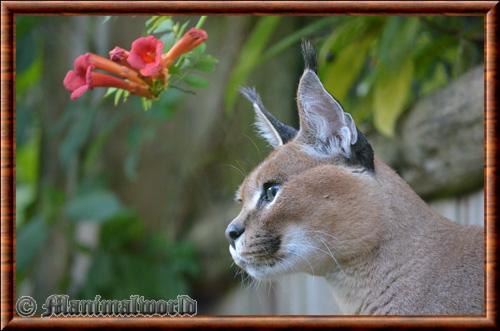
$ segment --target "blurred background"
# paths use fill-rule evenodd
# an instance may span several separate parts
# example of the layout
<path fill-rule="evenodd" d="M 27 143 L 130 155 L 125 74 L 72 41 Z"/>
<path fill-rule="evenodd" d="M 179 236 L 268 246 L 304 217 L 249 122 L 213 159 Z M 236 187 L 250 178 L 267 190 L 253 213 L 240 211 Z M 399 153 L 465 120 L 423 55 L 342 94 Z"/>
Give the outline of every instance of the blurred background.
<path fill-rule="evenodd" d="M 240 210 L 232 196 L 245 175 L 266 156 L 270 149 L 254 132 L 252 107 L 236 92 L 240 85 L 256 86 L 269 110 L 291 125 L 298 126 L 294 94 L 303 68 L 299 40 L 309 38 L 319 49 L 319 73 L 327 89 L 340 100 L 372 143 L 376 153 L 408 181 L 412 187 L 438 211 L 456 222 L 483 225 L 483 17 L 416 17 L 339 16 L 327 17 L 208 17 L 203 28 L 209 33 L 206 51 L 217 59 L 211 72 L 202 73 L 186 88 L 171 88 L 145 112 L 136 96 L 116 106 L 110 98 L 103 98 L 104 90 L 95 89 L 74 102 L 61 84 L 75 57 L 89 51 L 105 56 L 115 45 L 128 49 L 131 42 L 145 32 L 146 17 L 86 17 L 16 16 L 16 262 L 17 296 L 32 295 L 41 304 L 49 294 L 68 293 L 72 298 L 89 299 L 98 294 L 107 299 L 124 299 L 135 293 L 150 299 L 169 299 L 185 293 L 198 301 L 198 314 L 339 314 L 322 278 L 296 274 L 270 283 L 257 284 L 238 272 L 229 255 L 223 229 Z M 199 17 L 178 16 L 172 20 L 195 24 Z"/>

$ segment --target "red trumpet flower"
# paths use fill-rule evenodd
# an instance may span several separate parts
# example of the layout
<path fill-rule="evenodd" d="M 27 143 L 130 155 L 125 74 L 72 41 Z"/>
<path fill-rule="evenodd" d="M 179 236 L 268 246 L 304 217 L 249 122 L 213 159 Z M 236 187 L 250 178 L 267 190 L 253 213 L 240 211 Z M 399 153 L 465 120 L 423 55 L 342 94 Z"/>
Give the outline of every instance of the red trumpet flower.
<path fill-rule="evenodd" d="M 180 39 L 176 42 L 172 48 L 162 57 L 162 62 L 165 67 L 168 67 L 176 59 L 181 55 L 188 52 L 196 47 L 209 38 L 207 34 L 203 29 L 192 28 Z"/>
<path fill-rule="evenodd" d="M 122 65 L 128 65 L 127 59 L 129 55 L 128 51 L 120 47 L 116 47 L 110 51 L 109 54 L 109 58 L 114 62 L 118 63 Z"/>
<path fill-rule="evenodd" d="M 71 99 L 74 100 L 78 99 L 81 96 L 90 88 L 89 84 L 87 83 L 90 79 L 91 72 L 93 68 L 89 61 L 89 54 L 87 54 L 78 56 L 74 62 L 74 70 L 68 71 L 63 81 L 65 88 L 71 92 Z"/>
<path fill-rule="evenodd" d="M 141 85 L 147 86 L 148 85 L 144 82 L 136 71 L 128 67 L 121 65 L 103 57 L 92 53 L 86 53 L 89 54 L 89 62 L 96 67 L 95 68 L 104 70 L 117 75 L 121 77 L 129 80 Z"/>
<path fill-rule="evenodd" d="M 201 29 L 193 28 L 183 35 L 166 54 L 162 55 L 164 44 L 154 36 L 141 37 L 133 41 L 130 52 L 117 46 L 109 52 L 109 59 L 92 53 L 88 53 L 78 56 L 74 62 L 74 68 L 67 73 L 64 79 L 64 87 L 70 91 L 72 100 L 78 99 L 87 91 L 95 87 L 112 87 L 126 90 L 131 93 L 151 99 L 158 97 L 168 84 L 168 68 L 179 56 L 190 51 L 205 41 L 208 37 L 206 32 Z M 100 70 L 104 72 L 95 71 Z"/>
<path fill-rule="evenodd" d="M 127 58 L 128 63 L 134 68 L 139 70 L 142 75 L 146 77 L 157 76 L 162 70 L 161 56 L 164 46 L 162 42 L 153 36 L 149 36 L 147 37 L 142 37 L 135 40 L 132 44 L 131 50 Z"/>
<path fill-rule="evenodd" d="M 87 91 L 95 87 L 114 87 L 127 90 L 134 94 L 150 98 L 153 97 L 147 86 L 143 83 L 139 84 L 131 81 L 127 81 L 105 74 L 93 71 L 97 66 L 93 64 L 91 60 L 93 54 L 87 53 L 76 58 L 74 64 L 74 70 L 69 71 L 66 75 L 64 82 L 65 88 L 71 92 L 71 99 L 75 100 L 82 96 Z"/>

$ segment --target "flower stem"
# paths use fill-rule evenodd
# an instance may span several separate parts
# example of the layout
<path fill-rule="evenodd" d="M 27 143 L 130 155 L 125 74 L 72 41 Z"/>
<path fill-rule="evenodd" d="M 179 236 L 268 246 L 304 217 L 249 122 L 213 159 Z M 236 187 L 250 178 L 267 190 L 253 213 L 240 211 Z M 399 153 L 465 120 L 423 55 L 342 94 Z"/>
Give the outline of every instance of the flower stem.
<path fill-rule="evenodd" d="M 154 96 L 150 93 L 149 89 L 142 84 L 138 84 L 134 82 L 130 81 L 126 81 L 109 75 L 97 72 L 91 72 L 91 87 L 113 87 L 122 89 L 127 90 L 134 94 L 148 98 L 153 98 Z"/>
<path fill-rule="evenodd" d="M 120 76 L 136 83 L 140 85 L 147 87 L 147 84 L 141 79 L 136 71 L 128 67 L 121 65 L 110 60 L 95 54 L 90 53 L 90 61 L 96 68 L 110 72 Z"/>

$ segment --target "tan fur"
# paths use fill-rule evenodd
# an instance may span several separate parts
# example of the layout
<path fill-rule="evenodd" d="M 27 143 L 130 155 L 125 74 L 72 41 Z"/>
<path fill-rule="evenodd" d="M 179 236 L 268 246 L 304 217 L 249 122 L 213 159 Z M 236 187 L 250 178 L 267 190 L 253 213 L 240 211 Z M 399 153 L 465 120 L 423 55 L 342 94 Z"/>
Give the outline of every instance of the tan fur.
<path fill-rule="evenodd" d="M 254 278 L 267 279 L 293 272 L 305 272 L 325 277 L 333 286 L 335 299 L 346 314 L 442 315 L 457 314 L 464 315 L 484 313 L 484 247 L 483 228 L 456 224 L 434 212 L 392 169 L 371 154 L 371 148 L 354 124 L 351 118 L 324 88 L 314 72 L 306 68 L 299 84 L 298 105 L 301 129 L 292 140 L 286 140 L 294 130 L 281 124 L 265 110 L 260 99 L 254 90 L 246 90 L 248 96 L 261 116 L 269 116 L 268 126 L 277 125 L 265 132 L 266 139 L 284 144 L 271 144 L 276 148 L 243 182 L 238 191 L 242 206 L 241 212 L 231 223 L 226 231 L 230 244 L 230 252 L 235 262 Z M 280 188 L 271 200 L 263 198 L 269 183 L 276 183 Z M 283 137 L 268 137 L 279 133 L 283 131 Z M 233 229 L 244 229 L 238 233 Z"/>
<path fill-rule="evenodd" d="M 271 208 L 261 213 L 244 210 L 234 222 L 245 222 L 245 244 L 241 255 L 248 256 L 244 247 L 251 247 L 251 241 L 256 235 L 265 236 L 271 233 L 284 233 L 288 225 L 298 226 L 318 250 L 313 250 L 309 256 L 302 256 L 312 264 L 298 262 L 294 271 L 302 271 L 326 277 L 334 287 L 335 297 L 345 313 L 374 314 L 482 314 L 484 309 L 483 276 L 483 228 L 458 225 L 438 215 L 427 206 L 398 175 L 380 160 L 375 161 L 375 175 L 354 173 L 347 167 L 322 163 L 309 157 L 292 142 L 277 149 L 246 178 L 240 189 L 242 199 L 244 203 L 254 190 L 270 179 L 287 177 L 279 198 Z M 273 260 L 272 256 L 262 256 L 261 260 Z M 329 249 L 339 265 L 327 254 Z"/>

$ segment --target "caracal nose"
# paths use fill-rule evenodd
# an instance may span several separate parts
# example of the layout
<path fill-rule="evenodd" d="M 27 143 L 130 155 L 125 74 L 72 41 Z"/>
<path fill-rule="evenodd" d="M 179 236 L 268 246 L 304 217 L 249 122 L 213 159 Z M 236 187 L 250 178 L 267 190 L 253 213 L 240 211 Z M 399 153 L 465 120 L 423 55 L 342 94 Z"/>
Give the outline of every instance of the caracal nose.
<path fill-rule="evenodd" d="M 235 247 L 235 242 L 241 235 L 244 231 L 245 230 L 243 226 L 238 224 L 229 224 L 229 225 L 226 229 L 225 234 L 230 244 L 234 249 Z"/>

